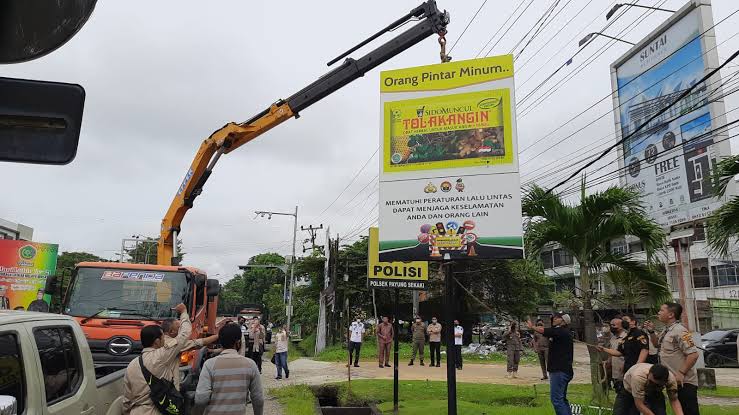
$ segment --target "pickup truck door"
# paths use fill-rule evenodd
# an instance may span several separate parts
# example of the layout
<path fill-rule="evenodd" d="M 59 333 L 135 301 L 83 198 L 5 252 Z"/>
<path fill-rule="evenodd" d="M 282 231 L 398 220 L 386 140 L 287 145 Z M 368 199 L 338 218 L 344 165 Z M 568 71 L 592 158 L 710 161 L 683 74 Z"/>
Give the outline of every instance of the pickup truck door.
<path fill-rule="evenodd" d="M 88 345 L 80 328 L 76 325 L 66 321 L 54 321 L 53 323 L 38 321 L 26 325 L 29 331 L 31 343 L 36 350 L 40 367 L 39 374 L 41 382 L 41 401 L 46 407 L 44 414 L 52 415 L 57 414 L 63 415 L 72 414 L 90 415 L 96 413 L 95 375 Z"/>
<path fill-rule="evenodd" d="M 15 397 L 18 403 L 20 413 L 27 415 L 34 415 L 41 414 L 44 407 L 37 398 L 41 392 L 39 377 L 40 371 L 36 351 L 29 339 L 29 334 L 23 324 L 4 324 L 0 329 L 0 372 L 2 376 L 0 380 L 0 395 L 6 395 Z"/>

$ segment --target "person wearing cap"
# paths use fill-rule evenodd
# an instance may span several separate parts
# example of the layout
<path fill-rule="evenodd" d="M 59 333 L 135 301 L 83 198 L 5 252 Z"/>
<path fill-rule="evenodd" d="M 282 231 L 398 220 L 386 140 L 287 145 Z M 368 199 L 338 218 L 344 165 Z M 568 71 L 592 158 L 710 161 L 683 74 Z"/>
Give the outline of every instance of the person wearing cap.
<path fill-rule="evenodd" d="M 556 415 L 572 415 L 571 409 L 567 396 L 567 391 L 568 385 L 574 376 L 573 365 L 573 341 L 571 333 L 568 327 L 571 321 L 570 316 L 561 312 L 553 313 L 552 320 L 552 328 L 546 328 L 542 326 L 535 326 L 530 319 L 527 322 L 527 327 L 549 338 L 549 354 L 548 369 L 550 381 L 550 399 Z"/>
<path fill-rule="evenodd" d="M 684 413 L 688 415 L 699 415 L 699 408 L 697 396 L 698 384 L 698 378 L 695 365 L 699 357 L 698 349 L 694 343 L 691 332 L 680 323 L 683 310 L 682 306 L 677 303 L 668 302 L 661 305 L 658 314 L 658 318 L 666 327 L 657 339 L 656 333 L 651 335 L 651 339 L 659 349 L 659 361 L 670 370 L 676 379 L 678 387 L 678 397 Z M 650 323 L 646 325 L 648 331 L 654 331 L 654 326 Z"/>

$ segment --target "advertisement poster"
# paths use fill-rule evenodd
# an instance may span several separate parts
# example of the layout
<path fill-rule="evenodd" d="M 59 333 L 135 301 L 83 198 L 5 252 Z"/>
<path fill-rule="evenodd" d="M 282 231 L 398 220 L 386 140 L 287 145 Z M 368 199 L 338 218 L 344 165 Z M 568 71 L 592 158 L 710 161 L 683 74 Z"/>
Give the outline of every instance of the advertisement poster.
<path fill-rule="evenodd" d="M 369 288 L 383 289 L 390 288 L 398 288 L 416 290 L 426 290 L 428 279 L 428 262 L 424 261 L 400 262 L 379 262 L 379 245 L 378 228 L 373 227 L 369 229 L 368 252 L 368 284 Z"/>
<path fill-rule="evenodd" d="M 48 311 L 48 295 L 45 300 L 40 292 L 45 286 L 46 278 L 54 274 L 56 270 L 58 245 L 16 240 L 4 240 L 0 241 L 0 309 L 20 309 L 32 311 Z"/>
<path fill-rule="evenodd" d="M 647 212 L 663 227 L 706 217 L 720 204 L 712 195 L 711 173 L 719 158 L 719 146 L 715 145 L 716 136 L 709 132 L 719 125 L 713 118 L 720 114 L 711 115 L 709 105 L 711 90 L 704 82 L 668 110 L 623 143 L 624 184 L 637 186 L 643 193 Z M 689 88 L 697 83 L 705 74 L 707 56 L 701 33 L 701 9 L 694 9 L 652 37 L 651 41 L 634 55 L 614 65 L 619 107 L 617 108 L 621 137 L 626 137 L 658 112 L 673 102 Z"/>
<path fill-rule="evenodd" d="M 449 259 L 507 259 L 523 257 L 521 208 L 514 106 L 513 60 L 511 55 L 486 58 L 381 72 L 381 136 L 379 256 L 380 261 L 421 261 Z"/>

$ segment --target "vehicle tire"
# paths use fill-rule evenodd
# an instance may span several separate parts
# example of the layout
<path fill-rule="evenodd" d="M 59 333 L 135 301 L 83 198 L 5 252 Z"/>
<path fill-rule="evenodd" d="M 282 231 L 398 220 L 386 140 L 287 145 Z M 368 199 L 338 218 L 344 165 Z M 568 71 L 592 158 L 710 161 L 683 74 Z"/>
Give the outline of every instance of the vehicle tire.
<path fill-rule="evenodd" d="M 706 357 L 706 366 L 709 367 L 720 367 L 723 359 L 718 354 L 712 353 Z"/>

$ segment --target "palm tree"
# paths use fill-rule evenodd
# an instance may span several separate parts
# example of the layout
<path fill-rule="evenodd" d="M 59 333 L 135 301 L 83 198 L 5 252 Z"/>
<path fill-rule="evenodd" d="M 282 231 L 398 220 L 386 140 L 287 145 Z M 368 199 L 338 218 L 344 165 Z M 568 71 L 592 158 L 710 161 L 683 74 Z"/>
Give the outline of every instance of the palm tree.
<path fill-rule="evenodd" d="M 712 214 L 708 221 L 708 228 L 707 237 L 709 246 L 714 253 L 724 257 L 727 256 L 730 249 L 730 239 L 739 235 L 739 197 L 734 197 L 723 205 Z M 724 196 L 728 185 L 735 176 L 739 174 L 739 155 L 735 155 L 721 161 L 717 166 L 714 174 L 716 185 L 714 189 L 715 196 L 720 197 Z"/>
<path fill-rule="evenodd" d="M 618 293 L 613 296 L 613 298 L 620 301 L 628 311 L 635 313 L 636 305 L 647 299 L 652 299 L 652 305 L 656 305 L 670 300 L 671 294 L 668 287 L 665 283 L 665 277 L 664 273 L 658 271 L 641 274 L 637 274 L 618 268 L 609 268 L 606 272 L 606 276 L 613 286 L 618 288 Z"/>
<path fill-rule="evenodd" d="M 526 188 L 522 203 L 522 211 L 528 218 L 525 240 L 528 254 L 538 256 L 542 249 L 550 243 L 557 243 L 574 257 L 580 265 L 580 282 L 582 307 L 584 316 L 585 341 L 590 344 L 597 342 L 594 321 L 592 284 L 593 278 L 609 269 L 620 269 L 635 275 L 654 275 L 656 268 L 653 264 L 654 254 L 665 246 L 665 235 L 661 227 L 646 215 L 638 191 L 632 188 L 613 187 L 589 195 L 585 194 L 585 179 L 581 184 L 580 204 L 570 204 L 564 201 L 561 195 L 554 194 L 536 185 Z M 637 261 L 626 255 L 610 251 L 611 240 L 622 238 L 627 235 L 638 237 L 642 242 L 648 259 L 646 263 Z M 591 372 L 596 400 L 603 397 L 602 389 L 599 385 L 599 354 L 591 346 Z"/>

